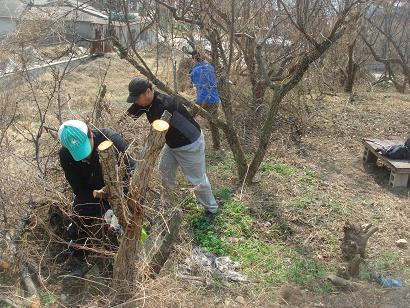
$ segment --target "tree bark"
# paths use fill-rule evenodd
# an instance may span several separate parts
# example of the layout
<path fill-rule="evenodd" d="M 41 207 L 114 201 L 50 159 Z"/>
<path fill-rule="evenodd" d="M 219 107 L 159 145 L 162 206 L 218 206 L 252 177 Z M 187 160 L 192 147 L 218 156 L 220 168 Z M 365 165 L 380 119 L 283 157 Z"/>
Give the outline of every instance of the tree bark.
<path fill-rule="evenodd" d="M 120 225 L 124 226 L 128 224 L 130 215 L 128 208 L 124 206 L 125 202 L 124 203 L 125 197 L 123 192 L 123 188 L 121 184 L 123 176 L 123 172 L 121 172 L 117 162 L 118 158 L 117 152 L 111 140 L 106 140 L 101 143 L 98 147 L 98 151 L 101 162 L 103 172 L 103 176 L 109 203 L 114 213 L 118 218 Z"/>
<path fill-rule="evenodd" d="M 0 260 L 2 264 L 3 268 L 12 268 L 11 265 L 14 261 L 17 268 L 28 297 L 27 300 L 29 300 L 34 307 L 40 307 L 40 297 L 35 284 L 32 278 L 28 268 L 29 266 L 29 262 L 27 262 L 27 256 L 19 251 L 19 244 L 28 224 L 30 223 L 30 219 L 34 210 L 36 206 L 34 202 L 30 196 L 30 198 L 25 214 L 20 221 L 10 243 L 10 247 L 11 257 L 10 261 L 6 260 Z"/>
<path fill-rule="evenodd" d="M 365 252 L 367 243 L 370 236 L 374 234 L 379 229 L 376 227 L 372 228 L 371 224 L 367 225 L 351 224 L 350 222 L 346 222 L 344 228 L 344 237 L 342 241 L 341 248 L 343 257 L 346 261 L 350 261 L 356 258 L 356 255 L 359 254 L 361 258 L 365 258 Z"/>
<path fill-rule="evenodd" d="M 162 221 L 157 222 L 154 227 L 144 247 L 147 253 L 147 257 L 144 261 L 145 265 L 148 264 L 150 268 L 148 270 L 158 275 L 168 258 L 171 252 L 174 242 L 178 235 L 180 225 L 182 221 L 182 212 L 180 209 L 176 209 L 165 223 L 164 218 L 160 218 Z"/>
<path fill-rule="evenodd" d="M 352 93 L 353 87 L 354 82 L 356 74 L 358 68 L 358 64 L 354 61 L 354 50 L 356 43 L 356 38 L 348 47 L 348 60 L 346 66 L 346 78 L 344 82 L 344 92 L 347 93 Z"/>
<path fill-rule="evenodd" d="M 363 287 L 363 285 L 359 283 L 347 280 L 338 276 L 334 275 L 328 275 L 327 278 L 334 286 L 342 290 L 354 292 L 355 291 L 357 291 Z"/>
<path fill-rule="evenodd" d="M 127 200 L 127 207 L 130 213 L 129 223 L 126 224 L 119 249 L 114 262 L 114 287 L 117 293 L 117 299 L 123 302 L 132 298 L 135 293 L 135 281 L 139 282 L 143 279 L 144 275 L 136 266 L 136 260 L 140 243 L 140 238 L 143 221 L 143 206 L 148 186 L 156 160 L 165 142 L 165 135 L 169 127 L 168 123 L 170 116 L 169 112 L 165 112 L 166 121 L 162 120 L 157 120 L 152 123 L 151 131 L 146 139 L 143 151 L 141 155 L 142 159 L 138 166 L 138 170 L 135 170 L 130 182 L 129 198 Z M 134 305 L 129 304 L 131 308 Z"/>

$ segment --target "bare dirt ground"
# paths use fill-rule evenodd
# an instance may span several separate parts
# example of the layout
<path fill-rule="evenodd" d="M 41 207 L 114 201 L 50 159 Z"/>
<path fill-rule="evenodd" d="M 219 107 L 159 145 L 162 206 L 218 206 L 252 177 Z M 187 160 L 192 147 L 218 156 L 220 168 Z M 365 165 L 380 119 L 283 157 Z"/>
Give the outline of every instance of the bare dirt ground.
<path fill-rule="evenodd" d="M 342 260 L 340 254 L 340 241 L 344 222 L 371 223 L 381 229 L 369 239 L 366 262 L 362 267 L 360 278 L 363 288 L 353 293 L 336 290 L 326 283 L 325 274 L 317 276 L 314 280 L 298 284 L 293 281 L 269 285 L 252 276 L 252 266 L 243 269 L 251 279 L 251 284 L 241 285 L 214 280 L 205 285 L 179 279 L 175 272 L 176 265 L 185 259 L 194 244 L 188 221 L 183 224 L 181 239 L 161 275 L 144 286 L 143 296 L 135 302 L 140 306 L 155 307 L 188 307 L 205 305 L 215 307 L 410 307 L 410 295 L 408 289 L 384 289 L 368 279 L 371 273 L 376 271 L 386 276 L 399 277 L 406 285 L 410 284 L 409 250 L 398 248 L 394 242 L 402 238 L 410 240 L 410 224 L 409 189 L 390 189 L 388 185 L 389 174 L 387 169 L 363 165 L 361 139 L 366 137 L 385 138 L 397 137 L 403 139 L 410 133 L 408 126 L 410 96 L 377 90 L 370 92 L 358 92 L 356 99 L 351 103 L 345 94 L 315 98 L 306 98 L 306 108 L 295 115 L 294 109 L 285 107 L 293 102 L 289 99 L 278 119 L 269 150 L 260 172 L 261 182 L 248 187 L 242 187 L 237 181 L 231 155 L 225 142 L 223 153 L 207 150 L 208 172 L 214 190 L 235 189 L 232 198 L 245 204 L 253 218 L 252 229 L 262 242 L 278 244 L 284 251 L 291 249 L 321 265 L 325 272 L 334 272 Z M 128 81 L 138 74 L 130 65 L 114 56 L 97 59 L 79 67 L 67 76 L 65 83 L 65 94 L 71 97 L 69 111 L 63 115 L 67 119 L 88 113 L 92 108 L 104 70 L 109 68 L 105 81 L 108 90 L 106 98 L 112 113 L 104 113 L 104 122 L 122 133 L 129 140 L 134 140 L 132 146 L 135 151 L 139 149 L 148 130 L 145 118 L 120 124 L 117 120 L 127 107 L 126 99 Z M 105 306 L 104 295 L 95 291 L 97 287 L 91 284 L 85 293 L 96 296 L 87 305 Z M 62 291 L 58 283 L 45 287 L 57 298 L 52 305 L 58 306 L 58 293 Z M 163 60 L 157 68 L 160 76 L 169 78 L 167 61 Z M 291 262 L 285 253 L 269 257 L 280 259 L 280 264 Z M 211 139 L 206 122 L 200 119 L 200 125 L 204 127 L 208 145 Z M 12 176 L 19 177 L 21 164 L 14 163 Z M 10 141 L 16 149 L 25 144 L 23 140 Z M 57 182 L 50 186 L 64 185 L 61 173 Z M 192 96 L 192 91 L 188 90 L 187 94 Z"/>

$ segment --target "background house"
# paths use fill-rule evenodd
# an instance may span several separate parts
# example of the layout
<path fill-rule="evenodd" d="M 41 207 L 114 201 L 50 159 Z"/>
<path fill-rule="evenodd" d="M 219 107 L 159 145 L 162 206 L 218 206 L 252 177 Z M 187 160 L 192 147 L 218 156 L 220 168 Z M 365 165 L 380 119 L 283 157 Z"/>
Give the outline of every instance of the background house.
<path fill-rule="evenodd" d="M 25 10 L 26 4 L 18 0 L 0 0 L 0 39 L 5 37 L 6 35 L 15 31 L 16 27 L 16 22 L 21 13 Z"/>
<path fill-rule="evenodd" d="M 128 46 L 133 42 L 132 38 L 138 38 L 137 47 L 148 47 L 156 42 L 156 35 L 152 30 L 148 29 L 141 34 L 139 33 L 144 27 L 144 22 L 137 13 L 127 16 L 131 19 L 129 28 L 120 15 L 112 12 L 110 17 L 108 12 L 94 7 L 85 2 L 80 2 L 76 0 L 57 0 L 53 1 L 43 0 L 29 0 L 25 1 L 15 0 L 0 0 L 0 34 L 4 37 L 8 34 L 14 32 L 19 21 L 38 22 L 45 26 L 50 25 L 50 30 L 47 36 L 44 37 L 43 43 L 47 45 L 52 44 L 57 44 L 65 41 L 75 42 L 77 45 L 89 48 L 91 53 L 99 53 L 113 51 L 109 40 L 104 40 L 104 38 L 109 37 L 109 31 L 118 38 L 124 46 Z M 111 20 L 111 30 L 109 30 L 109 23 Z"/>

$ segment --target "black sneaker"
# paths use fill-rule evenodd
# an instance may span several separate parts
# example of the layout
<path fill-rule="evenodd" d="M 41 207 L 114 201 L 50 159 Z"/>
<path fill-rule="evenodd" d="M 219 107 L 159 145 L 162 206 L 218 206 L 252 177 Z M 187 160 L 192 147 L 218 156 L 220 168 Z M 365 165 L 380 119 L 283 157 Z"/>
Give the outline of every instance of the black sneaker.
<path fill-rule="evenodd" d="M 69 275 L 77 277 L 84 277 L 89 270 L 89 266 L 88 265 L 84 260 L 80 260 L 78 257 L 72 256 L 71 257 L 66 264 L 65 268 L 69 273 Z"/>
<path fill-rule="evenodd" d="M 87 273 L 89 270 L 89 268 L 86 262 L 81 262 L 72 267 L 71 272 L 70 270 L 70 275 L 77 277 L 84 277 Z"/>
<path fill-rule="evenodd" d="M 206 224 L 211 225 L 213 222 L 215 218 L 216 214 L 217 213 L 213 213 L 209 211 L 205 211 L 204 216 L 203 215 Z"/>

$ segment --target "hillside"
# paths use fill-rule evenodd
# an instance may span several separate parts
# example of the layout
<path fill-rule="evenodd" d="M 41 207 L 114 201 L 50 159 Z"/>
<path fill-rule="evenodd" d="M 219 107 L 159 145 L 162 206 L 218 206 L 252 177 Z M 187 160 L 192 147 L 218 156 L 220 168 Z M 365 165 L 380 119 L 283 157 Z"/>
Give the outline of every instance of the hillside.
<path fill-rule="evenodd" d="M 408 112 L 410 105 L 410 96 L 379 89 L 370 92 L 358 91 L 352 103 L 345 94 L 318 96 L 304 96 L 301 104 L 295 105 L 292 97 L 288 98 L 278 118 L 268 152 L 260 169 L 260 181 L 250 186 L 245 186 L 238 182 L 233 158 L 224 140 L 223 151 L 207 150 L 208 175 L 222 208 L 211 229 L 204 228 L 200 218 L 202 210 L 195 201 L 185 180 L 179 179 L 178 205 L 184 209 L 184 221 L 173 254 L 158 278 L 146 282 L 137 305 L 151 307 L 188 307 L 204 305 L 223 307 L 243 306 L 254 307 L 277 307 L 288 304 L 298 307 L 408 307 L 410 296 L 408 289 L 387 290 L 368 280 L 373 272 L 400 278 L 406 285 L 410 285 L 410 250 L 398 248 L 395 243 L 398 239 L 410 239 L 409 189 L 393 189 L 388 187 L 389 173 L 386 169 L 363 164 L 361 139 L 367 137 L 404 139 L 410 132 L 408 125 Z M 129 120 L 119 125 L 118 120 L 127 107 L 126 101 L 128 81 L 138 73 L 127 63 L 111 55 L 78 67 L 65 77 L 64 94 L 71 97 L 70 106 L 64 114 L 65 119 L 81 116 L 91 111 L 105 68 L 109 68 L 104 82 L 107 86 L 106 101 L 111 111 L 103 114 L 104 126 L 110 126 L 121 132 L 129 140 L 133 140 L 132 151 L 140 150 L 148 130 L 146 119 L 142 118 L 134 122 Z M 345 221 L 363 224 L 372 224 L 381 229 L 369 239 L 366 262 L 362 264 L 360 278 L 365 287 L 356 293 L 336 291 L 326 279 L 327 273 L 334 272 L 342 262 L 340 246 Z M 178 274 L 178 266 L 183 264 L 197 245 L 206 251 L 229 257 L 241 265 L 240 273 L 248 277 L 250 283 L 232 283 L 199 271 L 199 280 L 182 279 Z M 82 294 L 82 304 L 104 306 L 108 302 L 96 283 L 88 282 Z M 44 289 L 44 302 L 54 306 L 61 301 L 61 278 L 54 278 Z M 58 189 L 64 185 L 64 179 L 57 162 L 56 142 L 53 142 L 53 172 L 59 180 L 43 187 Z M 10 158 L 10 162 L 14 169 L 10 174 L 17 177 L 25 167 Z M 9 141 L 17 152 L 28 145 L 23 139 Z M 208 145 L 212 143 L 206 121 L 199 119 Z M 159 75 L 166 77 L 170 67 L 159 65 Z M 42 248 L 47 246 L 46 239 L 38 239 Z M 158 191 L 158 181 L 153 181 L 152 188 Z M 50 125 L 58 125 L 50 115 Z M 37 215 L 46 215 L 43 208 Z M 63 192 L 68 199 L 70 194 L 67 190 Z M 37 197 L 43 192 L 33 192 Z M 93 274 L 86 279 L 93 280 Z"/>

